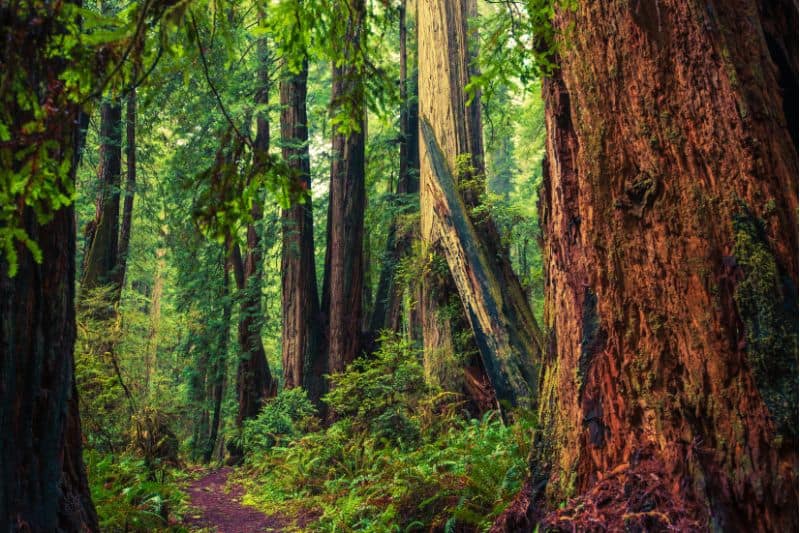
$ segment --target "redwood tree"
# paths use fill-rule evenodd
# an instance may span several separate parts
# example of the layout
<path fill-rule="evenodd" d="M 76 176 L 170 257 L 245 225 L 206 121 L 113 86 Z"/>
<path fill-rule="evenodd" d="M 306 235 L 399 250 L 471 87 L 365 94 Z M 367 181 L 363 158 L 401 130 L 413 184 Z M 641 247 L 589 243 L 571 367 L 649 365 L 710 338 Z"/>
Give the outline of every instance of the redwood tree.
<path fill-rule="evenodd" d="M 298 203 L 282 211 L 283 233 L 281 270 L 282 320 L 282 356 L 284 376 L 284 386 L 288 388 L 302 386 L 307 390 L 312 401 L 319 403 L 323 390 L 323 375 L 326 371 L 326 364 L 314 254 L 313 213 L 311 202 L 310 162 L 309 157 L 306 100 L 307 93 L 308 61 L 304 58 L 298 73 L 289 73 L 280 83 L 282 156 L 286 163 L 295 173 L 294 179 L 298 180 L 300 188 L 308 193 L 303 203 Z"/>
<path fill-rule="evenodd" d="M 263 197 L 257 193 L 251 209 L 252 222 L 246 226 L 246 251 L 243 257 L 237 244 L 233 244 L 231 258 L 235 279 L 240 295 L 240 305 L 238 331 L 238 339 L 241 354 L 237 371 L 237 390 L 239 405 L 237 417 L 237 427 L 241 427 L 243 420 L 257 416 L 264 399 L 274 396 L 277 392 L 277 384 L 271 374 L 261 338 L 262 307 L 261 303 L 263 252 L 259 225 L 263 218 Z M 268 105 L 269 87 L 269 54 L 265 40 L 261 38 L 257 46 L 259 64 L 257 80 L 256 103 L 264 106 Z M 268 115 L 263 109 L 256 116 L 256 137 L 253 144 L 253 157 L 256 165 L 267 162 L 270 141 Z"/>
<path fill-rule="evenodd" d="M 81 139 L 79 106 L 69 99 L 61 78 L 67 67 L 66 59 L 52 52 L 68 31 L 61 23 L 57 8 L 47 12 L 27 4 L 0 7 L 0 30 L 7 42 L 0 52 L 0 69 L 3 81 L 1 120 L 5 134 L 0 149 L 0 173 L 5 184 L 8 177 L 27 179 L 32 186 L 50 185 L 55 188 L 37 199 L 12 196 L 13 191 L 2 189 L 3 196 L 14 199 L 15 208 L 4 210 L 2 231 L 14 227 L 24 230 L 42 253 L 39 261 L 28 248 L 13 242 L 16 258 L 4 251 L 0 262 L 0 459 L 0 528 L 5 530 L 56 531 L 98 531 L 98 523 L 90 497 L 82 455 L 82 440 L 75 383 L 73 354 L 76 331 L 74 303 L 76 238 L 73 208 L 49 203 L 48 195 L 69 195 L 74 184 Z M 46 175 L 48 171 L 55 172 L 58 178 Z M 41 129 L 29 127 L 37 122 Z"/>
<path fill-rule="evenodd" d="M 548 495 L 554 501 L 607 488 L 612 496 L 606 507 L 628 517 L 629 525 L 729 530 L 788 531 L 797 529 L 797 315 L 798 228 L 797 99 L 797 8 L 794 2 L 645 0 L 638 2 L 576 2 L 575 9 L 558 11 L 555 22 L 562 33 L 560 70 L 544 84 L 548 141 L 541 209 L 546 261 L 546 322 L 552 333 L 542 382 L 541 421 L 545 438 L 537 466 L 549 474 Z M 577 501 L 568 520 L 577 521 L 591 507 Z M 644 487 L 655 497 L 616 503 Z"/>
<path fill-rule="evenodd" d="M 471 61 L 474 56 L 475 34 L 469 30 L 469 18 L 477 12 L 475 0 L 423 0 L 418 5 L 420 141 L 420 196 L 422 241 L 429 251 L 446 259 L 450 276 L 432 272 L 423 279 L 422 300 L 422 318 L 427 372 L 444 367 L 436 376 L 441 381 L 463 372 L 462 368 L 440 361 L 454 351 L 452 326 L 442 314 L 443 300 L 455 286 L 472 332 L 480 358 L 461 380 L 470 394 L 480 394 L 486 387 L 485 374 L 503 408 L 519 405 L 532 406 L 536 381 L 535 359 L 540 351 L 540 335 L 522 288 L 511 267 L 506 253 L 498 247 L 501 240 L 490 216 L 473 217 L 473 209 L 478 206 L 485 184 L 480 106 L 480 94 L 468 95 L 465 88 L 474 72 Z"/>
<path fill-rule="evenodd" d="M 402 0 L 398 11 L 399 19 L 400 88 L 401 108 L 399 120 L 400 131 L 399 140 L 399 174 L 396 192 L 397 196 L 419 194 L 419 155 L 417 131 L 418 127 L 418 113 L 416 68 L 412 68 L 412 74 L 408 74 L 408 43 L 407 0 Z M 399 221 L 399 217 L 395 216 L 391 221 L 373 309 L 369 328 L 373 333 L 383 329 L 399 331 L 402 317 L 402 299 L 405 288 L 400 283 L 396 273 L 399 261 L 410 253 L 412 240 L 414 235 L 411 228 L 403 228 Z M 410 330 L 414 326 L 409 324 Z"/>
<path fill-rule="evenodd" d="M 341 32 L 332 41 L 341 60 L 333 61 L 331 107 L 335 118 L 333 135 L 325 273 L 323 285 L 323 310 L 327 314 L 328 372 L 340 372 L 360 354 L 363 298 L 364 263 L 362 257 L 363 245 L 365 194 L 365 144 L 366 108 L 363 77 L 365 73 L 364 43 L 365 35 L 363 31 L 366 20 L 365 0 L 340 0 L 336 4 L 343 17 Z"/>
<path fill-rule="evenodd" d="M 86 290 L 117 282 L 120 202 L 122 131 L 121 106 L 118 99 L 105 99 L 100 106 L 100 152 L 98 172 L 98 191 L 96 200 L 95 219 L 91 222 L 92 228 L 91 240 L 88 245 L 84 266 L 82 289 Z"/>

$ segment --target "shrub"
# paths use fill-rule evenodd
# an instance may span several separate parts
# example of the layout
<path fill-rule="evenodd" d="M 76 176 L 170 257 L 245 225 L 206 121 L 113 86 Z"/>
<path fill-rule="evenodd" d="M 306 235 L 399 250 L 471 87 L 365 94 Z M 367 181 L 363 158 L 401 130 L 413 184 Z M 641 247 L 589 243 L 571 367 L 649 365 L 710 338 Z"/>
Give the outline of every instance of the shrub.
<path fill-rule="evenodd" d="M 281 391 L 277 397 L 266 403 L 256 418 L 245 421 L 241 438 L 241 447 L 247 455 L 268 450 L 277 444 L 290 438 L 299 436 L 302 432 L 314 423 L 312 418 L 316 410 L 305 392 L 300 387 Z"/>
<path fill-rule="evenodd" d="M 177 519 L 186 506 L 184 494 L 179 490 L 171 473 L 163 472 L 159 479 L 153 479 L 151 471 L 144 460 L 128 455 L 115 456 L 87 450 L 84 455 L 89 479 L 91 493 L 98 514 L 101 530 L 105 532 L 124 532 L 181 531 L 180 527 L 176 525 Z"/>
<path fill-rule="evenodd" d="M 461 400 L 455 394 L 439 393 L 425 386 L 417 352 L 404 342 L 385 338 L 376 358 L 355 363 L 343 373 L 333 376 L 333 389 L 325 398 L 338 420 L 327 428 L 286 440 L 266 453 L 252 458 L 240 481 L 247 487 L 244 502 L 268 512 L 301 515 L 303 509 L 320 511 L 317 520 L 305 528 L 317 531 L 403 531 L 485 529 L 515 496 L 525 477 L 534 424 L 520 412 L 512 425 L 504 425 L 498 413 L 490 412 L 479 420 L 465 420 L 459 416 Z"/>

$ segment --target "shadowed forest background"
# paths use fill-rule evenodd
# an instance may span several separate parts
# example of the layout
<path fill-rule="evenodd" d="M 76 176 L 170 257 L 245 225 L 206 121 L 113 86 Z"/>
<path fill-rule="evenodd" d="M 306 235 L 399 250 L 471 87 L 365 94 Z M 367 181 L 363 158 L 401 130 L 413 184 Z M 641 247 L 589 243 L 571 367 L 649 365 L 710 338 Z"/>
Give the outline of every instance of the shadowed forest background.
<path fill-rule="evenodd" d="M 1 0 L 0 16 L 0 531 L 789 531 L 797 528 L 798 438 L 798 114 L 797 5 L 787 1 L 315 0 L 42 2 Z"/>

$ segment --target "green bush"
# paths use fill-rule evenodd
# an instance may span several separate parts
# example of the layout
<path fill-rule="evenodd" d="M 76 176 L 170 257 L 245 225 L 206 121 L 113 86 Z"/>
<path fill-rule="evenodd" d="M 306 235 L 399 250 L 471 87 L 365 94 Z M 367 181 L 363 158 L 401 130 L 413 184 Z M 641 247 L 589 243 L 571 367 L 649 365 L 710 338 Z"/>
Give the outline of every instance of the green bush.
<path fill-rule="evenodd" d="M 94 451 L 85 451 L 84 458 L 86 463 L 92 497 L 98 514 L 101 530 L 110 533 L 121 532 L 184 531 L 177 525 L 177 517 L 182 514 L 186 506 L 186 497 L 179 489 L 171 473 L 162 470 L 159 476 L 155 476 L 144 460 L 128 455 L 115 456 Z"/>
<path fill-rule="evenodd" d="M 306 529 L 318 531 L 421 531 L 438 528 L 468 527 L 475 530 L 485 530 L 517 493 L 526 475 L 533 423 L 520 414 L 512 425 L 504 425 L 498 413 L 489 413 L 479 420 L 460 418 L 460 400 L 452 394 L 437 393 L 424 385 L 417 352 L 406 343 L 392 339 L 384 339 L 376 358 L 356 363 L 344 373 L 332 377 L 334 386 L 325 399 L 338 420 L 327 428 L 291 439 L 250 460 L 249 469 L 241 474 L 241 481 L 247 489 L 244 501 L 269 513 L 298 514 L 301 509 L 321 510 L 321 516 Z"/>
<path fill-rule="evenodd" d="M 390 335 L 380 338 L 380 349 L 371 357 L 357 360 L 348 367 L 347 371 L 330 376 L 331 390 L 323 399 L 336 419 L 349 418 L 356 432 L 367 431 L 378 440 L 384 440 L 403 445 L 413 444 L 419 438 L 419 427 L 413 416 L 420 402 L 430 391 L 425 384 L 423 367 L 420 361 L 421 355 L 409 342 Z"/>
<path fill-rule="evenodd" d="M 266 451 L 277 444 L 289 438 L 298 436 L 313 423 L 312 417 L 317 411 L 305 392 L 300 387 L 281 391 L 277 397 L 266 403 L 255 419 L 245 420 L 241 438 L 241 446 L 247 456 Z"/>

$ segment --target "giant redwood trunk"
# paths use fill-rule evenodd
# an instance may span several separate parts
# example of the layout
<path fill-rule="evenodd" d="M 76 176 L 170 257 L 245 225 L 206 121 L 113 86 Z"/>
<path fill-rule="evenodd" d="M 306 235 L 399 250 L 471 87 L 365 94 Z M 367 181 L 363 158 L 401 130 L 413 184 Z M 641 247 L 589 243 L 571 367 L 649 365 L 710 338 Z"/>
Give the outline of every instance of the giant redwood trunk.
<path fill-rule="evenodd" d="M 442 297 L 448 293 L 447 284 L 454 282 L 480 355 L 480 365 L 488 378 L 503 408 L 519 405 L 532 406 L 536 379 L 535 361 L 539 352 L 539 333 L 521 286 L 512 270 L 507 256 L 499 248 L 500 239 L 491 218 L 472 219 L 471 210 L 478 205 L 480 194 L 485 187 L 479 94 L 470 104 L 465 88 L 472 74 L 470 58 L 474 56 L 474 33 L 468 31 L 470 17 L 476 13 L 475 0 L 421 0 L 418 5 L 420 144 L 420 180 L 421 232 L 424 246 L 446 259 L 452 282 L 432 272 L 423 280 L 422 314 L 426 367 L 442 366 L 440 362 L 428 362 L 434 358 L 443 358 L 452 347 L 452 327 L 442 315 Z M 481 383 L 468 373 L 464 385 Z M 439 371 L 439 375 L 451 376 L 453 371 Z"/>
<path fill-rule="evenodd" d="M 293 170 L 301 188 L 308 193 L 304 203 L 298 203 L 282 212 L 283 231 L 281 272 L 282 322 L 282 355 L 284 378 L 284 386 L 288 388 L 302 386 L 315 404 L 319 403 L 323 390 L 323 376 L 326 371 L 326 363 L 314 254 L 313 215 L 311 199 L 310 167 L 306 103 L 307 90 L 308 62 L 304 59 L 299 73 L 289 73 L 280 85 L 282 155 L 287 165 Z"/>
<path fill-rule="evenodd" d="M 561 525 L 579 524 L 588 511 L 587 499 L 604 491 L 609 495 L 607 519 L 652 529 L 667 527 L 759 531 L 789 531 L 797 529 L 797 371 L 798 172 L 796 144 L 797 8 L 794 2 L 644 0 L 636 2 L 578 2 L 575 11 L 560 11 L 555 22 L 565 33 L 559 72 L 544 87 L 548 141 L 541 217 L 545 236 L 547 324 L 553 333 L 542 382 L 541 419 L 551 450 L 542 454 L 540 466 L 549 466 L 549 496 L 556 502 L 578 493 L 584 496 L 561 515 Z M 646 488 L 652 498 L 634 497 Z"/>
<path fill-rule="evenodd" d="M 25 247 L 16 245 L 18 271 L 12 278 L 7 255 L 0 258 L 0 429 L 0 529 L 7 531 L 98 531 L 97 519 L 90 497 L 82 455 L 82 439 L 75 382 L 73 353 L 76 330 L 74 305 L 76 233 L 73 208 L 60 206 L 46 223 L 21 202 L 11 216 L 43 252 L 39 263 Z M 65 32 L 55 16 L 45 16 L 44 8 L 4 6 L 0 8 L 0 31 L 7 41 L 0 54 L 3 73 L 15 79 L 11 94 L 18 90 L 41 103 L 42 114 L 36 118 L 23 100 L 5 95 L 0 119 L 10 132 L 9 142 L 0 143 L 0 174 L 21 173 L 37 167 L 30 154 L 42 154 L 57 164 L 68 163 L 63 182 L 49 183 L 68 196 L 68 186 L 74 184 L 81 138 L 78 128 L 80 110 L 65 94 L 60 78 L 67 66 L 61 58 L 49 53 Z M 44 129 L 30 131 L 25 123 L 39 119 Z"/>
<path fill-rule="evenodd" d="M 363 245 L 365 194 L 365 139 L 366 117 L 363 58 L 358 57 L 365 49 L 363 29 L 366 18 L 365 0 L 340 0 L 341 10 L 345 18 L 342 39 L 336 45 L 344 60 L 334 62 L 332 69 L 331 107 L 335 116 L 340 120 L 334 127 L 332 150 L 325 273 L 323 285 L 323 309 L 326 313 L 328 352 L 328 372 L 340 372 L 360 354 L 364 280 Z"/>

